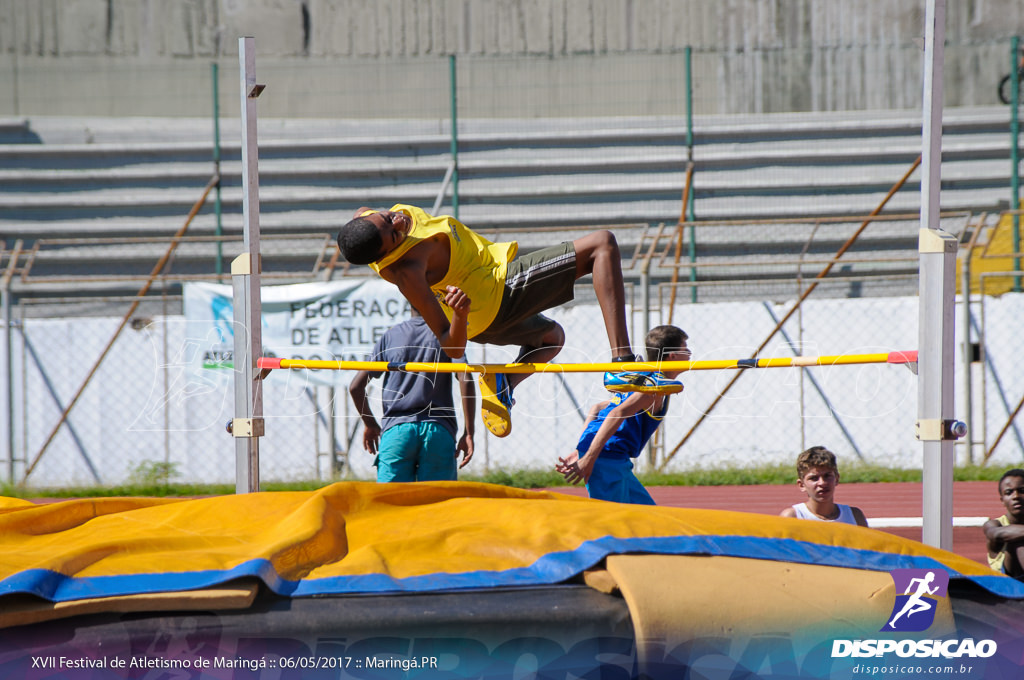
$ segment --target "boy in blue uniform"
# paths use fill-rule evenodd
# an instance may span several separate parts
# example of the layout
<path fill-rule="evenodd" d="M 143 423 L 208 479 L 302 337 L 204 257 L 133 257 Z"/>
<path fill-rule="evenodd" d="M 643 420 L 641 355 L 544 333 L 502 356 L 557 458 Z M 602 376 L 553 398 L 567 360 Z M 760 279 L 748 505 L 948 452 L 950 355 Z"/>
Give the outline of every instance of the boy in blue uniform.
<path fill-rule="evenodd" d="M 626 503 L 655 505 L 653 499 L 634 474 L 632 460 L 640 455 L 645 445 L 661 423 L 668 408 L 669 396 L 665 394 L 636 392 L 628 394 L 616 394 L 611 400 L 599 403 L 592 407 L 575 453 L 560 459 L 555 469 L 563 475 L 567 482 L 574 484 L 584 481 L 590 498 Z M 691 354 L 687 346 L 688 335 L 676 326 L 662 325 L 651 330 L 645 340 L 648 361 L 689 361 Z M 672 380 L 682 371 L 663 371 L 664 376 Z"/>

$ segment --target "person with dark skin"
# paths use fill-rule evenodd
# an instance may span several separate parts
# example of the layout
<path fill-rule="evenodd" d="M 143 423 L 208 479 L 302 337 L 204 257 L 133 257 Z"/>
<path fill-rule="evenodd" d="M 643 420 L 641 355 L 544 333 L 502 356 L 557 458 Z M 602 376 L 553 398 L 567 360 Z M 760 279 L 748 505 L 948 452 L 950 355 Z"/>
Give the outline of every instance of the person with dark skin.
<path fill-rule="evenodd" d="M 630 345 L 626 320 L 624 287 L 619 248 L 611 231 L 597 231 L 579 238 L 516 258 L 517 243 L 492 243 L 450 216 L 432 216 L 416 206 L 397 204 L 387 211 L 360 207 L 352 220 L 342 227 L 337 236 L 339 249 L 350 263 L 367 264 L 384 279 L 396 285 L 436 335 L 446 356 L 461 358 L 468 342 L 521 346 L 517 362 L 549 363 L 558 353 L 566 340 L 563 328 L 541 312 L 572 300 L 575 280 L 591 274 L 611 349 L 612 361 L 637 361 Z M 498 374 L 483 374 L 480 383 L 484 422 L 496 436 L 506 436 L 511 430 L 512 389 L 529 374 Z M 681 390 L 682 384 L 653 371 L 607 372 L 604 385 L 611 391 L 673 393 Z"/>
<path fill-rule="evenodd" d="M 1024 580 L 1024 522 L 1024 469 L 1015 468 L 1005 472 L 998 483 L 999 497 L 1006 511 L 1001 517 L 989 520 L 983 526 L 987 542 L 989 563 L 992 568 L 1018 580 Z"/>

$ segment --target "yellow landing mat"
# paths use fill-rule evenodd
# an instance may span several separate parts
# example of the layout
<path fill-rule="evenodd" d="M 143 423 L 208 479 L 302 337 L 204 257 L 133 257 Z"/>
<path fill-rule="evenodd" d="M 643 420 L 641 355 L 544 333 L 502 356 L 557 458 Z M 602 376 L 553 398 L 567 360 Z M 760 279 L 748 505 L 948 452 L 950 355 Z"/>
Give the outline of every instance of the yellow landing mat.
<path fill-rule="evenodd" d="M 111 498 L 68 501 L 42 505 L 0 498 L 0 605 L 7 596 L 32 597 L 56 603 L 144 594 L 195 591 L 248 579 L 260 581 L 277 594 L 294 597 L 331 594 L 418 592 L 554 584 L 576 577 L 613 554 L 710 555 L 881 572 L 897 569 L 942 569 L 953 579 L 967 579 L 1001 596 L 1024 598 L 1024 585 L 965 558 L 872 529 L 734 512 L 614 504 L 555 493 L 528 491 L 478 483 L 435 482 L 410 484 L 338 483 L 313 492 L 270 492 L 194 499 Z"/>

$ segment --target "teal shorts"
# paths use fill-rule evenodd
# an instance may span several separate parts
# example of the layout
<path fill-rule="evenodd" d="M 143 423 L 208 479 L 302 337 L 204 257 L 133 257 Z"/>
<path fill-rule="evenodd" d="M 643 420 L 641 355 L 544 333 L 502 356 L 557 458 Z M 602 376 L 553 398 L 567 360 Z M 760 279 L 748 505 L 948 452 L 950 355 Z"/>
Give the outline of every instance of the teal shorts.
<path fill-rule="evenodd" d="M 403 423 L 390 427 L 381 434 L 377 462 L 377 482 L 457 481 L 456 440 L 449 430 L 436 422 L 424 421 L 413 423 Z"/>

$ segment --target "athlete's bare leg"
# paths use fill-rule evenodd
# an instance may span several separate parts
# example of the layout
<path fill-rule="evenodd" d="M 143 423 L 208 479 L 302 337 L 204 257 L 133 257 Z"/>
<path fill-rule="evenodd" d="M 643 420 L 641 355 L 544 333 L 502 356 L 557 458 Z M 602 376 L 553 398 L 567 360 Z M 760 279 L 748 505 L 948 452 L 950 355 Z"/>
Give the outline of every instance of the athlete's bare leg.
<path fill-rule="evenodd" d="M 565 339 L 564 329 L 560 325 L 556 324 L 540 338 L 542 346 L 538 347 L 526 346 L 522 347 L 519 355 L 516 359 L 516 363 L 528 362 L 533 363 L 547 363 L 553 360 L 564 345 Z M 512 389 L 531 374 L 507 374 L 507 378 Z"/>
<path fill-rule="evenodd" d="M 601 308 L 613 358 L 633 355 L 628 335 L 625 311 L 625 297 L 621 263 L 621 256 L 614 234 L 606 230 L 594 232 L 573 241 L 576 254 L 576 278 L 578 279 L 588 274 L 593 274 L 593 286 Z"/>

